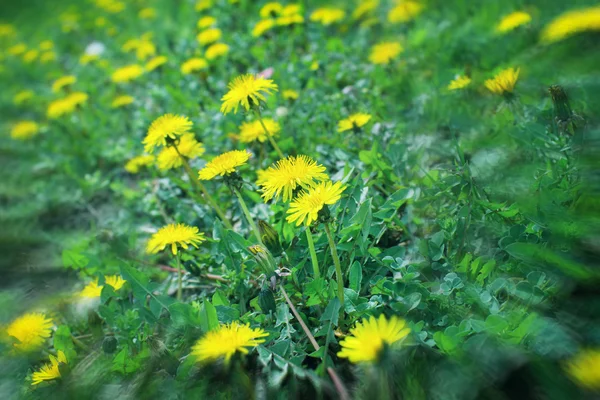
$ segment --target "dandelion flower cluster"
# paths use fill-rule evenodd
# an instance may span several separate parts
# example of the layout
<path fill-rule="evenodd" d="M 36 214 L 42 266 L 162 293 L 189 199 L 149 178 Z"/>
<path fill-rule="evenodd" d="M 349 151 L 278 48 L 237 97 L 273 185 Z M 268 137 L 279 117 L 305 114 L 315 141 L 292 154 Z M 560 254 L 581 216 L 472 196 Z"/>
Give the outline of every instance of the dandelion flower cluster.
<path fill-rule="evenodd" d="M 13 126 L 10 133 L 11 137 L 16 140 L 26 140 L 31 138 L 38 134 L 39 130 L 39 126 L 36 122 L 32 121 L 20 121 Z"/>
<path fill-rule="evenodd" d="M 177 148 L 173 147 L 165 147 L 158 155 L 157 160 L 158 168 L 162 170 L 167 170 L 179 167 L 183 164 L 182 156 L 191 159 L 201 156 L 205 151 L 205 149 L 201 143 L 197 141 L 192 133 L 181 135 L 177 144 Z"/>
<path fill-rule="evenodd" d="M 146 167 L 152 165 L 154 162 L 154 156 L 150 155 L 140 155 L 129 160 L 125 165 L 125 170 L 133 174 L 138 173 L 142 167 Z"/>
<path fill-rule="evenodd" d="M 53 325 L 52 320 L 42 313 L 27 313 L 17 318 L 7 327 L 6 331 L 9 336 L 17 340 L 18 341 L 13 346 L 18 350 L 26 352 L 39 349 L 44 342 L 51 336 L 51 329 Z"/>
<path fill-rule="evenodd" d="M 600 6 L 591 7 L 567 12 L 561 15 L 546 25 L 541 34 L 541 40 L 545 43 L 553 43 L 567 38 L 576 34 L 588 31 L 596 31 L 600 30 Z"/>
<path fill-rule="evenodd" d="M 88 94 L 81 92 L 73 92 L 65 97 L 54 101 L 50 103 L 47 109 L 47 117 L 51 119 L 55 119 L 67 114 L 74 112 L 77 107 L 86 103 L 88 99 Z"/>
<path fill-rule="evenodd" d="M 346 14 L 345 11 L 339 8 L 329 7 L 323 7 L 315 10 L 310 16 L 310 20 L 314 22 L 318 22 L 323 25 L 327 26 L 340 21 L 343 20 Z"/>
<path fill-rule="evenodd" d="M 248 354 L 248 348 L 254 347 L 264 342 L 268 334 L 259 328 L 253 329 L 247 324 L 245 325 L 238 322 L 233 322 L 229 324 L 220 326 L 219 328 L 208 332 L 200 339 L 196 343 L 192 348 L 191 354 L 200 362 L 209 362 L 224 358 L 227 364 L 236 352 Z"/>
<path fill-rule="evenodd" d="M 240 127 L 240 133 L 239 138 L 242 143 L 248 143 L 256 141 L 263 142 L 267 141 L 267 134 L 263 128 L 260 121 L 254 121 L 252 122 L 244 122 Z M 280 123 L 268 118 L 264 118 L 263 122 L 269 133 L 271 137 L 277 136 L 281 129 Z"/>
<path fill-rule="evenodd" d="M 152 236 L 147 244 L 146 252 L 155 254 L 163 250 L 168 246 L 171 246 L 172 255 L 176 255 L 178 250 L 178 246 L 186 250 L 190 245 L 196 248 L 205 240 L 204 234 L 199 232 L 197 227 L 194 227 L 179 223 L 180 224 L 170 224 L 161 228 L 154 234 Z"/>
<path fill-rule="evenodd" d="M 190 132 L 193 124 L 188 118 L 189 117 L 171 114 L 165 114 L 152 122 L 146 136 L 143 141 L 146 152 L 151 153 L 156 147 L 165 146 L 167 145 L 167 139 L 175 139 L 178 137 Z"/>
<path fill-rule="evenodd" d="M 218 176 L 226 175 L 235 172 L 237 167 L 241 166 L 247 163 L 251 154 L 245 150 L 234 150 L 222 154 L 209 161 L 203 169 L 199 171 L 199 180 L 211 180 Z"/>
<path fill-rule="evenodd" d="M 89 298 L 95 298 L 100 297 L 102 290 L 104 286 L 98 284 L 98 279 L 95 280 L 86 285 L 80 292 L 79 295 L 80 297 Z M 110 276 L 105 276 L 105 284 L 112 287 L 116 291 L 122 288 L 126 281 L 122 277 L 118 275 L 114 275 Z"/>
<path fill-rule="evenodd" d="M 296 189 L 301 188 L 308 189 L 317 185 L 317 182 L 329 180 L 329 176 L 325 172 L 325 167 L 305 155 L 291 156 L 278 161 L 260 174 L 257 183 L 261 190 L 263 199 L 266 201 L 279 198 L 281 194 L 284 202 L 291 200 Z"/>
<path fill-rule="evenodd" d="M 520 69 L 509 68 L 499 72 L 498 74 L 491 79 L 486 80 L 484 84 L 486 88 L 495 94 L 502 95 L 509 94 L 513 92 L 515 86 L 519 76 Z"/>
<path fill-rule="evenodd" d="M 531 15 L 525 12 L 521 11 L 517 11 L 503 17 L 496 27 L 495 29 L 497 33 L 506 33 L 515 29 L 520 26 L 527 24 L 531 21 Z"/>
<path fill-rule="evenodd" d="M 126 83 L 134 80 L 140 77 L 144 72 L 144 68 L 137 64 L 134 64 L 122 67 L 114 71 L 111 77 L 112 82 L 117 83 Z"/>
<path fill-rule="evenodd" d="M 317 220 L 319 212 L 326 205 L 331 205 L 336 203 L 341 197 L 341 193 L 345 190 L 345 186 L 340 182 L 329 182 L 322 182 L 306 191 L 304 191 L 290 203 L 286 219 L 290 223 L 295 222 L 297 227 L 304 223 L 307 227 Z"/>
<path fill-rule="evenodd" d="M 62 364 L 66 364 L 67 360 L 64 352 L 59 350 L 56 357 L 50 353 L 49 357 L 50 363 L 48 363 L 43 366 L 37 371 L 32 373 L 32 385 L 37 385 L 43 382 L 48 381 L 52 381 L 62 377 L 61 376 L 59 365 Z"/>
<path fill-rule="evenodd" d="M 374 64 L 389 64 L 391 60 L 395 59 L 404 50 L 399 42 L 384 42 L 373 46 L 369 58 L 370 62 Z"/>
<path fill-rule="evenodd" d="M 448 84 L 447 89 L 451 91 L 462 89 L 466 87 L 471 84 L 471 80 L 469 77 L 460 75 L 462 76 L 457 76 Z"/>
<path fill-rule="evenodd" d="M 295 24 L 300 24 L 304 22 L 304 18 L 301 13 L 302 9 L 300 5 L 296 4 L 291 4 L 284 6 L 277 2 L 271 2 L 264 5 L 259 12 L 261 19 L 255 25 L 252 31 L 252 36 L 257 37 L 261 36 L 266 32 L 277 26 L 289 26 Z"/>
<path fill-rule="evenodd" d="M 349 117 L 338 122 L 338 132 L 342 132 L 354 129 L 363 127 L 365 125 L 369 122 L 371 118 L 371 114 L 361 113 L 357 113 L 349 116 Z"/>
<path fill-rule="evenodd" d="M 221 98 L 222 104 L 220 111 L 224 114 L 231 112 L 237 113 L 240 104 L 247 111 L 253 106 L 257 106 L 262 102 L 267 101 L 265 96 L 278 89 L 277 85 L 271 80 L 249 74 L 236 77 L 228 86 L 230 90 Z"/>
<path fill-rule="evenodd" d="M 575 382 L 584 387 L 594 390 L 600 390 L 600 350 L 590 350 L 592 349 L 580 351 L 577 355 L 567 362 L 566 367 L 567 372 Z"/>
<path fill-rule="evenodd" d="M 406 321 L 393 315 L 389 320 L 383 314 L 377 319 L 372 316 L 368 319 L 364 319 L 356 324 L 350 331 L 350 335 L 340 342 L 341 350 L 337 355 L 342 358 L 348 358 L 351 363 L 373 362 L 377 360 L 385 344 L 390 346 L 395 345 L 407 337 L 410 333 L 410 329 L 407 325 Z"/>

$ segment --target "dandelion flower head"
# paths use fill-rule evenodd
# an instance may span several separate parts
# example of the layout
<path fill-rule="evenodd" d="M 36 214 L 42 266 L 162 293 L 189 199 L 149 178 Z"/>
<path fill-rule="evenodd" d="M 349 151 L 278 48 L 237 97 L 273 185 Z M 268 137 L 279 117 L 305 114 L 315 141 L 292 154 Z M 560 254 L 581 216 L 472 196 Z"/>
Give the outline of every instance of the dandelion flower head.
<path fill-rule="evenodd" d="M 212 26 L 216 24 L 217 21 L 215 17 L 210 16 L 204 16 L 198 20 L 197 27 L 200 29 L 204 29 Z"/>
<path fill-rule="evenodd" d="M 158 168 L 162 170 L 167 170 L 180 167 L 183 163 L 182 156 L 191 159 L 201 156 L 205 151 L 203 144 L 197 141 L 192 133 L 188 133 L 181 136 L 176 144 L 176 148 L 173 146 L 163 148 L 158 155 L 157 160 Z"/>
<path fill-rule="evenodd" d="M 157 253 L 163 250 L 169 245 L 174 256 L 176 255 L 178 250 L 178 246 L 186 250 L 190 245 L 196 248 L 205 240 L 204 234 L 199 232 L 197 227 L 194 227 L 179 223 L 180 224 L 170 224 L 161 228 L 154 234 L 152 236 L 147 244 L 146 251 L 148 253 Z"/>
<path fill-rule="evenodd" d="M 95 280 L 86 285 L 79 294 L 82 297 L 89 298 L 93 298 L 100 297 L 104 285 L 98 285 L 98 279 Z M 112 287 L 116 291 L 122 288 L 126 281 L 119 275 L 112 275 L 108 276 L 105 276 L 105 284 Z"/>
<path fill-rule="evenodd" d="M 278 89 L 277 85 L 271 80 L 249 74 L 247 74 L 235 78 L 228 86 L 230 90 L 221 98 L 222 105 L 220 110 L 224 115 L 232 111 L 236 114 L 240 105 L 247 111 L 254 105 L 258 106 L 262 102 L 267 101 L 265 96 Z"/>
<path fill-rule="evenodd" d="M 388 14 L 388 21 L 391 23 L 404 23 L 412 20 L 418 16 L 422 11 L 424 7 L 421 3 L 416 1 L 410 0 L 398 0 L 396 6 L 391 9 Z"/>
<path fill-rule="evenodd" d="M 541 34 L 541 41 L 545 43 L 553 43 L 567 38 L 576 34 L 588 31 L 596 31 L 600 30 L 600 6 L 591 7 L 567 12 L 559 16 L 546 25 Z"/>
<path fill-rule="evenodd" d="M 127 95 L 121 95 L 117 97 L 111 102 L 111 107 L 114 108 L 120 108 L 133 103 L 135 99 L 131 96 Z"/>
<path fill-rule="evenodd" d="M 55 380 L 61 377 L 60 369 L 58 364 L 66 364 L 67 360 L 64 352 L 59 350 L 56 357 L 50 353 L 49 357 L 50 363 L 48 363 L 43 366 L 37 371 L 32 373 L 32 385 L 36 385 L 41 383 L 45 381 L 50 381 Z"/>
<path fill-rule="evenodd" d="M 112 82 L 117 83 L 126 83 L 134 80 L 140 77 L 144 72 L 144 68 L 137 64 L 134 64 L 122 67 L 114 71 L 111 77 Z"/>
<path fill-rule="evenodd" d="M 229 324 L 220 326 L 219 328 L 208 332 L 201 338 L 196 343 L 192 348 L 191 354 L 200 362 L 209 362 L 224 358 L 227 364 L 236 352 L 247 354 L 249 348 L 257 346 L 265 341 L 264 337 L 269 335 L 260 328 L 253 329 L 248 325 L 241 324 L 238 322 L 233 322 Z"/>
<path fill-rule="evenodd" d="M 471 79 L 469 77 L 465 76 L 456 76 L 449 84 L 447 87 L 448 90 L 457 90 L 462 89 L 466 87 L 471 83 Z"/>
<path fill-rule="evenodd" d="M 143 141 L 146 152 L 150 153 L 157 147 L 167 145 L 167 139 L 176 139 L 177 137 L 190 132 L 192 127 L 192 122 L 185 116 L 170 114 L 165 114 L 152 122 L 146 136 Z"/>
<path fill-rule="evenodd" d="M 133 174 L 138 173 L 142 167 L 146 167 L 152 165 L 154 162 L 154 156 L 150 155 L 140 155 L 129 160 L 125 165 L 125 170 Z"/>
<path fill-rule="evenodd" d="M 315 10 L 311 15 L 310 20 L 314 22 L 319 22 L 323 25 L 327 26 L 339 21 L 343 20 L 345 16 L 345 11 L 339 8 L 329 7 L 323 7 Z"/>
<path fill-rule="evenodd" d="M 26 352 L 39 349 L 44 342 L 51 336 L 51 329 L 53 325 L 52 320 L 42 313 L 27 313 L 14 320 L 6 329 L 7 335 L 18 340 L 13 346 L 18 350 Z"/>
<path fill-rule="evenodd" d="M 222 32 L 220 29 L 216 28 L 210 28 L 202 31 L 197 35 L 197 41 L 202 45 L 210 44 L 215 42 L 219 40 L 222 36 Z"/>
<path fill-rule="evenodd" d="M 501 21 L 498 24 L 495 29 L 497 33 L 506 33 L 515 29 L 520 26 L 527 24 L 531 21 L 531 15 L 525 12 L 521 11 L 517 11 L 503 17 Z"/>
<path fill-rule="evenodd" d="M 229 47 L 227 44 L 221 43 L 216 43 L 208 47 L 205 53 L 205 56 L 207 60 L 213 60 L 221 56 L 226 55 L 229 51 Z"/>
<path fill-rule="evenodd" d="M 26 140 L 38 134 L 39 130 L 39 126 L 36 122 L 32 121 L 20 121 L 13 126 L 11 130 L 10 134 L 13 139 L 20 140 Z"/>
<path fill-rule="evenodd" d="M 240 133 L 239 138 L 240 142 L 244 143 L 248 143 L 256 141 L 263 142 L 267 141 L 267 134 L 264 129 L 260 121 L 254 121 L 250 122 L 244 122 L 240 127 Z M 268 118 L 264 118 L 263 122 L 270 136 L 274 137 L 277 136 L 281 129 L 280 124 L 272 119 Z"/>
<path fill-rule="evenodd" d="M 594 390 L 600 390 L 600 350 L 594 349 L 580 351 L 577 355 L 567 362 L 566 367 L 567 372 L 575 382 L 584 387 Z"/>
<path fill-rule="evenodd" d="M 520 69 L 509 68 L 499 72 L 498 74 L 491 79 L 486 80 L 484 83 L 486 88 L 495 94 L 502 95 L 513 92 L 515 86 L 519 76 Z"/>
<path fill-rule="evenodd" d="M 59 92 L 63 87 L 69 86 L 75 83 L 77 79 L 76 78 L 76 77 L 72 75 L 67 75 L 69 76 L 64 76 L 54 81 L 52 85 L 52 91 L 55 93 Z"/>
<path fill-rule="evenodd" d="M 338 132 L 342 132 L 350 130 L 357 128 L 361 128 L 369 122 L 371 118 L 371 114 L 361 113 L 355 113 L 344 119 L 338 122 Z"/>
<path fill-rule="evenodd" d="M 203 169 L 199 171 L 199 180 L 211 180 L 218 176 L 221 176 L 235 172 L 237 167 L 241 166 L 247 163 L 251 155 L 252 154 L 245 150 L 234 150 L 222 154 L 209 161 Z"/>
<path fill-rule="evenodd" d="M 145 68 L 146 72 L 150 72 L 158 68 L 166 63 L 167 63 L 168 59 L 166 56 L 157 56 L 152 58 L 145 64 Z"/>
<path fill-rule="evenodd" d="M 290 206 L 287 212 L 288 216 L 286 218 L 287 222 L 291 223 L 295 222 L 297 227 L 304 223 L 307 227 L 317 220 L 319 212 L 326 205 L 331 205 L 336 203 L 341 197 L 341 193 L 345 190 L 345 186 L 340 182 L 334 183 L 330 181 L 326 182 L 322 182 L 306 191 L 304 191 L 290 203 Z"/>
<path fill-rule="evenodd" d="M 197 71 L 208 68 L 208 64 L 206 60 L 202 58 L 191 58 L 183 63 L 181 67 L 181 72 L 184 74 L 190 74 L 196 71 Z"/>
<path fill-rule="evenodd" d="M 403 50 L 402 45 L 398 42 L 384 42 L 376 45 L 372 48 L 369 58 L 370 62 L 374 64 L 389 64 L 391 60 L 395 59 Z"/>

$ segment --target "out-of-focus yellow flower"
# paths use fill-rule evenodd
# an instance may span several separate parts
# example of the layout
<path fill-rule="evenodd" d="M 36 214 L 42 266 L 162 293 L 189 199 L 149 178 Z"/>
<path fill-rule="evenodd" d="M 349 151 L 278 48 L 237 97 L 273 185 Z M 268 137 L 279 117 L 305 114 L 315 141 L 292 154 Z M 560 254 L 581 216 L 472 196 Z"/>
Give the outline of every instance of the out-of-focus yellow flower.
<path fill-rule="evenodd" d="M 492 92 L 499 95 L 503 95 L 508 94 L 513 92 L 515 86 L 519 76 L 520 69 L 509 68 L 499 72 L 494 78 L 486 80 L 484 83 L 485 87 Z"/>
<path fill-rule="evenodd" d="M 304 18 L 302 15 L 298 14 L 294 14 L 290 15 L 283 15 L 277 18 L 275 21 L 277 26 L 287 26 L 295 24 L 300 24 L 304 23 Z"/>
<path fill-rule="evenodd" d="M 208 60 L 212 60 L 227 54 L 229 51 L 229 47 L 227 44 L 221 43 L 216 43 L 207 48 L 207 49 L 205 53 L 205 58 Z"/>
<path fill-rule="evenodd" d="M 356 20 L 360 19 L 366 16 L 374 11 L 379 5 L 379 0 L 361 0 L 357 6 L 354 10 L 352 14 L 352 18 Z"/>
<path fill-rule="evenodd" d="M 346 14 L 345 11 L 339 8 L 329 7 L 323 7 L 319 8 L 312 13 L 309 19 L 314 22 L 318 22 L 326 26 L 343 20 Z"/>
<path fill-rule="evenodd" d="M 528 24 L 531 20 L 531 15 L 525 12 L 521 11 L 517 11 L 503 17 L 494 30 L 498 33 L 506 33 L 513 30 L 522 25 Z"/>
<path fill-rule="evenodd" d="M 39 133 L 39 126 L 36 122 L 32 121 L 20 121 L 13 126 L 10 134 L 13 139 L 18 140 L 25 140 L 29 139 L 33 137 Z"/>
<path fill-rule="evenodd" d="M 299 98 L 299 94 L 295 90 L 287 89 L 282 91 L 282 96 L 284 99 L 291 100 L 296 100 Z"/>
<path fill-rule="evenodd" d="M 42 313 L 27 313 L 15 319 L 6 329 L 7 335 L 13 338 L 18 342 L 12 345 L 17 351 L 29 352 L 39 349 L 43 344 L 51 335 L 51 330 L 53 323 L 51 319 Z"/>
<path fill-rule="evenodd" d="M 140 19 L 154 19 L 156 16 L 156 9 L 155 9 L 151 7 L 146 7 L 139 11 L 138 15 Z"/>
<path fill-rule="evenodd" d="M 16 34 L 16 30 L 13 25 L 5 23 L 0 23 L 0 37 L 6 37 L 13 36 Z"/>
<path fill-rule="evenodd" d="M 579 33 L 590 31 L 596 31 L 600 30 L 600 5 L 592 7 L 570 11 L 563 14 L 552 20 L 549 24 L 545 26 L 541 34 L 541 41 L 544 43 L 551 43 L 559 41 Z"/>
<path fill-rule="evenodd" d="M 273 18 L 281 14 L 282 10 L 283 10 L 283 6 L 281 3 L 277 2 L 271 2 L 267 3 L 260 9 L 259 14 L 261 18 Z"/>
<path fill-rule="evenodd" d="M 201 362 L 212 362 L 221 358 L 225 358 L 225 363 L 228 364 L 232 356 L 237 352 L 248 354 L 248 348 L 257 346 L 265 341 L 263 338 L 270 335 L 260 328 L 252 329 L 248 324 L 244 325 L 237 322 L 233 322 L 216 329 L 208 332 L 201 338 L 196 343 L 192 348 L 191 355 Z"/>
<path fill-rule="evenodd" d="M 236 168 L 246 164 L 251 154 L 245 150 L 234 150 L 222 154 L 209 161 L 203 169 L 199 171 L 199 180 L 211 180 L 218 176 L 222 176 L 230 174 L 236 171 Z"/>
<path fill-rule="evenodd" d="M 404 319 L 393 316 L 388 320 L 383 314 L 377 319 L 372 316 L 368 319 L 364 319 L 356 324 L 350 331 L 351 336 L 348 336 L 340 342 L 341 350 L 337 356 L 341 358 L 348 358 L 350 362 L 354 363 L 375 362 L 379 357 L 385 345 L 392 346 L 397 346 L 410 334 L 410 329 Z"/>
<path fill-rule="evenodd" d="M 262 102 L 267 101 L 265 96 L 278 89 L 277 85 L 271 80 L 249 74 L 247 74 L 235 78 L 228 84 L 229 90 L 221 99 L 222 105 L 220 110 L 224 115 L 232 111 L 236 114 L 240 105 L 247 111 L 253 106 L 257 106 Z"/>
<path fill-rule="evenodd" d="M 43 51 L 45 51 L 52 50 L 54 46 L 54 43 L 50 40 L 43 40 L 39 45 L 39 49 Z"/>
<path fill-rule="evenodd" d="M 181 136 L 175 146 L 166 147 L 158 154 L 157 161 L 158 168 L 161 170 L 167 170 L 180 167 L 183 163 L 182 156 L 191 159 L 201 156 L 205 151 L 204 145 L 196 140 L 194 135 L 190 133 Z"/>
<path fill-rule="evenodd" d="M 107 12 L 108 13 L 114 14 L 122 12 L 125 8 L 125 4 L 123 2 L 116 0 L 95 0 L 94 2 L 97 7 Z"/>
<path fill-rule="evenodd" d="M 105 17 L 97 17 L 94 22 L 97 27 L 104 27 L 107 23 L 107 21 Z"/>
<path fill-rule="evenodd" d="M 78 296 L 88 298 L 93 298 L 100 297 L 102 290 L 104 286 L 98 284 L 98 279 L 95 280 L 86 285 L 80 292 Z M 121 276 L 117 275 L 113 275 L 111 276 L 105 276 L 105 284 L 110 286 L 116 291 L 122 288 L 126 282 Z"/>
<path fill-rule="evenodd" d="M 416 17 L 422 12 L 424 8 L 423 4 L 416 1 L 408 0 L 399 0 L 396 6 L 389 11 L 388 16 L 388 21 L 391 23 L 404 23 L 412 20 Z"/>
<path fill-rule="evenodd" d="M 369 59 L 373 64 L 388 64 L 391 60 L 396 58 L 403 50 L 402 45 L 398 42 L 384 42 L 373 46 L 370 54 Z"/>
<path fill-rule="evenodd" d="M 31 49 L 29 50 L 23 54 L 23 61 L 26 63 L 31 63 L 37 59 L 39 55 L 39 51 L 35 49 Z"/>
<path fill-rule="evenodd" d="M 577 355 L 567 362 L 566 366 L 566 370 L 573 380 L 578 384 L 590 390 L 600 390 L 600 350 L 590 349 L 581 351 Z"/>
<path fill-rule="evenodd" d="M 214 4 L 214 0 L 198 0 L 195 6 L 195 10 L 198 11 L 202 11 L 211 8 Z"/>
<path fill-rule="evenodd" d="M 213 43 L 219 40 L 222 36 L 222 32 L 220 29 L 216 28 L 210 28 L 202 31 L 198 34 L 196 38 L 198 42 L 202 45 L 205 45 Z"/>
<path fill-rule="evenodd" d="M 61 376 L 59 365 L 62 364 L 67 364 L 67 360 L 64 352 L 59 350 L 57 353 L 57 357 L 51 354 L 49 356 L 50 363 L 47 363 L 43 366 L 37 371 L 32 373 L 32 386 L 37 385 L 43 382 L 48 381 L 52 381 L 62 377 Z"/>
<path fill-rule="evenodd" d="M 114 108 L 120 108 L 131 104 L 135 101 L 134 97 L 127 95 L 120 95 L 113 99 L 111 103 L 111 107 Z"/>
<path fill-rule="evenodd" d="M 309 227 L 313 222 L 317 220 L 319 211 L 326 205 L 331 205 L 336 203 L 340 198 L 342 193 L 346 187 L 340 182 L 335 182 L 327 181 L 318 184 L 306 191 L 302 191 L 290 204 L 287 214 L 286 220 L 289 224 L 295 222 L 297 226 L 304 224 Z"/>
<path fill-rule="evenodd" d="M 17 56 L 23 54 L 27 51 L 27 46 L 23 43 L 19 43 L 8 48 L 7 50 L 8 54 L 15 56 Z"/>
<path fill-rule="evenodd" d="M 65 33 L 67 33 L 75 31 L 79 28 L 79 24 L 80 16 L 77 12 L 71 11 L 67 11 L 60 15 L 59 19 L 61 23 L 61 30 Z"/>
<path fill-rule="evenodd" d="M 140 40 L 136 49 L 136 55 L 137 59 L 143 61 L 147 59 L 147 58 L 156 54 L 156 47 L 152 41 L 148 40 Z"/>
<path fill-rule="evenodd" d="M 193 124 L 188 117 L 184 116 L 170 114 L 166 114 L 154 120 L 150 126 L 146 136 L 143 141 L 145 148 L 145 152 L 152 153 L 155 147 L 166 146 L 167 142 L 167 139 L 174 140 L 181 136 L 190 132 Z"/>
<path fill-rule="evenodd" d="M 122 67 L 114 71 L 111 77 L 112 82 L 117 83 L 124 83 L 132 81 L 138 78 L 143 75 L 144 71 L 143 67 L 137 64 L 133 64 L 126 66 Z"/>
<path fill-rule="evenodd" d="M 25 90 L 18 92 L 13 98 L 13 102 L 15 105 L 19 105 L 24 103 L 30 100 L 34 97 L 34 92 L 30 90 Z"/>
<path fill-rule="evenodd" d="M 156 56 L 151 59 L 146 63 L 145 68 L 146 72 L 150 72 L 158 68 L 168 62 L 168 58 L 165 56 Z"/>
<path fill-rule="evenodd" d="M 96 54 L 83 54 L 79 59 L 79 63 L 82 65 L 86 65 L 93 61 L 96 61 L 100 59 L 100 56 Z"/>
<path fill-rule="evenodd" d="M 345 119 L 338 121 L 338 132 L 342 132 L 355 129 L 360 128 L 367 124 L 371 118 L 371 114 L 361 113 L 356 113 L 351 115 Z"/>
<path fill-rule="evenodd" d="M 169 245 L 174 256 L 178 251 L 178 246 L 187 250 L 189 245 L 198 248 L 198 245 L 206 240 L 203 233 L 199 232 L 197 227 L 194 227 L 179 223 L 180 224 L 170 224 L 161 228 L 155 233 L 152 236 L 147 244 L 146 252 L 150 254 L 154 254 L 163 250 Z"/>
<path fill-rule="evenodd" d="M 215 17 L 209 16 L 205 16 L 201 18 L 198 21 L 197 25 L 198 29 L 203 29 L 208 28 L 216 24 L 217 21 Z"/>
<path fill-rule="evenodd" d="M 467 76 L 457 76 L 448 84 L 447 89 L 452 91 L 462 89 L 466 87 L 471 83 L 471 79 Z"/>
<path fill-rule="evenodd" d="M 252 122 L 244 122 L 240 127 L 240 131 L 239 138 L 240 142 L 245 143 L 250 143 L 256 141 L 263 143 L 267 140 L 267 134 L 259 121 L 254 121 Z M 278 135 L 281 129 L 281 128 L 279 123 L 269 118 L 264 118 L 263 122 L 270 136 L 274 137 Z"/>
<path fill-rule="evenodd" d="M 261 36 L 266 32 L 273 28 L 275 25 L 276 27 L 276 21 L 273 19 L 264 19 L 257 22 L 252 31 L 252 35 L 253 37 L 257 37 Z"/>
<path fill-rule="evenodd" d="M 142 167 L 147 167 L 154 164 L 154 156 L 150 155 L 141 155 L 133 158 L 127 161 L 124 168 L 130 173 L 135 174 L 139 172 Z"/>
<path fill-rule="evenodd" d="M 60 91 L 65 87 L 69 86 L 75 83 L 76 83 L 77 79 L 74 75 L 68 75 L 59 78 L 54 81 L 52 85 L 52 90 L 54 93 L 58 93 Z"/>
<path fill-rule="evenodd" d="M 57 57 L 56 53 L 53 51 L 46 51 L 40 55 L 40 62 L 45 64 L 46 63 L 53 61 L 55 61 Z"/>
<path fill-rule="evenodd" d="M 121 47 L 121 50 L 125 52 L 130 52 L 136 50 L 139 45 L 141 39 L 135 38 L 132 39 L 128 39 Z"/>
<path fill-rule="evenodd" d="M 180 69 L 183 74 L 188 74 L 208 68 L 208 63 L 205 59 L 201 58 L 193 58 L 186 61 L 182 64 Z"/>
<path fill-rule="evenodd" d="M 64 115 L 72 113 L 77 107 L 86 103 L 88 99 L 88 94 L 81 92 L 73 92 L 65 97 L 54 101 L 49 104 L 47 111 L 47 117 L 50 119 L 55 119 L 60 117 Z"/>
<path fill-rule="evenodd" d="M 318 61 L 313 61 L 310 66 L 309 68 L 311 71 L 315 71 L 319 69 L 319 65 L 320 66 Z"/>

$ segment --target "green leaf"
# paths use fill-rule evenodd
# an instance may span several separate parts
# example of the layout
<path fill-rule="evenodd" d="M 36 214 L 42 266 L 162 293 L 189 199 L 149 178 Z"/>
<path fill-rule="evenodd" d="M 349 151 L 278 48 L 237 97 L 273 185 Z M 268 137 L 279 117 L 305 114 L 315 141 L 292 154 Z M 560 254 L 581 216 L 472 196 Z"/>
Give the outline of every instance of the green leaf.
<path fill-rule="evenodd" d="M 202 331 L 207 332 L 215 329 L 219 327 L 219 321 L 216 308 L 205 298 L 200 307 L 199 312 L 200 320 L 199 320 Z"/>
<path fill-rule="evenodd" d="M 349 277 L 349 282 L 350 288 L 356 292 L 360 292 L 362 279 L 362 267 L 359 261 L 355 261 L 350 268 Z"/>
<path fill-rule="evenodd" d="M 598 275 L 598 273 L 591 270 L 586 266 L 574 261 L 565 258 L 555 253 L 551 250 L 536 244 L 517 242 L 506 246 L 505 250 L 512 256 L 525 262 L 536 264 L 548 264 L 559 269 L 566 274 L 578 279 L 587 279 Z"/>
<path fill-rule="evenodd" d="M 63 250 L 62 255 L 62 262 L 64 267 L 67 268 L 72 267 L 70 268 L 80 269 L 85 267 L 89 264 L 89 259 L 78 250 Z"/>
<path fill-rule="evenodd" d="M 69 326 L 65 325 L 60 325 L 57 329 L 53 336 L 53 342 L 54 348 L 58 351 L 63 351 L 66 357 L 69 362 L 74 360 L 76 356 L 76 353 L 72 338 L 71 333 Z"/>
<path fill-rule="evenodd" d="M 487 331 L 493 334 L 499 334 L 503 332 L 508 328 L 508 324 L 501 316 L 497 315 L 491 315 L 487 317 L 485 323 L 485 327 Z"/>

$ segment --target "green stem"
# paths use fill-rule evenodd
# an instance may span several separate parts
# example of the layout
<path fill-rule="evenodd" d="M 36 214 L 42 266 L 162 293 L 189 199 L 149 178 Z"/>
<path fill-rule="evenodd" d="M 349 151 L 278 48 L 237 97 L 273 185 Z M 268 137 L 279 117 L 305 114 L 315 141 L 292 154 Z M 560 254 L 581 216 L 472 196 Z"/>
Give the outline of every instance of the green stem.
<path fill-rule="evenodd" d="M 260 233 L 255 223 L 243 198 L 241 194 L 237 188 L 232 188 L 233 192 L 234 192 L 238 199 L 243 212 L 255 235 L 258 241 L 258 243 L 262 244 L 262 241 Z"/>
<path fill-rule="evenodd" d="M 179 253 L 175 255 L 175 257 L 177 262 L 178 278 L 177 298 L 178 301 L 181 301 L 182 295 L 182 272 L 180 258 Z"/>
<path fill-rule="evenodd" d="M 276 151 L 281 159 L 285 158 L 285 157 L 281 150 L 278 146 L 274 140 L 272 136 L 266 127 L 262 118 L 262 116 L 260 110 L 256 110 L 256 114 L 262 127 L 264 130 L 267 137 L 269 141 Z"/>
<path fill-rule="evenodd" d="M 313 270 L 314 275 L 315 279 L 319 279 L 320 277 L 320 271 L 317 257 L 315 249 L 313 237 L 309 227 L 306 227 L 305 231 L 309 248 Z"/>
<path fill-rule="evenodd" d="M 330 230 L 329 223 L 324 224 L 331 252 L 335 267 L 338 289 L 338 297 L 342 306 L 342 311 L 344 308 L 344 295 L 343 288 L 344 290 L 343 277 L 339 257 L 337 251 L 336 245 Z"/>

